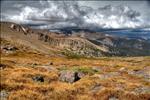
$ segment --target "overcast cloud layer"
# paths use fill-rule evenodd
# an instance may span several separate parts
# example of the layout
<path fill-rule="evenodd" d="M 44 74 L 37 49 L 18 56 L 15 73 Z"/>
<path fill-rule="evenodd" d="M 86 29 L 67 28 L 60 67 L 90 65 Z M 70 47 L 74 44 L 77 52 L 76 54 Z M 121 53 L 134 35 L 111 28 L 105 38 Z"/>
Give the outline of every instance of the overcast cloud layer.
<path fill-rule="evenodd" d="M 77 1 L 79 2 L 71 1 L 50 1 L 43 0 L 39 1 L 2 1 L 1 6 L 1 20 L 4 21 L 9 21 L 24 24 L 29 24 L 36 25 L 36 28 L 49 29 L 57 28 L 70 27 L 91 28 L 135 28 L 150 27 L 150 21 L 148 16 L 150 15 L 148 8 L 150 8 L 149 2 L 145 1 L 137 3 L 139 6 L 139 4 L 144 5 L 142 6 L 146 8 L 141 9 L 135 8 L 137 7 L 132 6 L 130 2 L 127 3 L 127 4 L 117 1 L 119 3 L 109 3 L 103 1 L 97 1 L 94 3 L 90 1 L 85 3 L 85 1 Z M 134 1 L 135 3 L 136 5 L 136 1 Z"/>

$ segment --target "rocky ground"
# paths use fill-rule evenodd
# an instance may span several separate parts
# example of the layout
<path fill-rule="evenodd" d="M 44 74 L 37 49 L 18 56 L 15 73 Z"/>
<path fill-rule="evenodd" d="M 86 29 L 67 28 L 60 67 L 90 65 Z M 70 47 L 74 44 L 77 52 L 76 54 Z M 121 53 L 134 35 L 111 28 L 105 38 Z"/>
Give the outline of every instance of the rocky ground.
<path fill-rule="evenodd" d="M 27 47 L 20 45 L 11 43 L 5 40 L 1 40 L 1 62 L 0 66 L 1 80 L 1 88 L 0 92 L 1 100 L 150 100 L 150 57 L 112 57 L 90 58 L 86 58 L 66 57 L 58 55 L 45 55 L 38 52 Z"/>

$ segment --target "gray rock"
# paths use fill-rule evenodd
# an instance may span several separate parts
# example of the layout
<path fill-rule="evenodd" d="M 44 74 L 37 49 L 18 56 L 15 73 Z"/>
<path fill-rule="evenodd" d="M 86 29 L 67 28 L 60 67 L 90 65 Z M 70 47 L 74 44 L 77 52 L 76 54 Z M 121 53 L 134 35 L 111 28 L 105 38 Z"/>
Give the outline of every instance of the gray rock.
<path fill-rule="evenodd" d="M 32 78 L 32 79 L 37 82 L 44 82 L 44 77 L 41 75 L 37 75 Z"/>
<path fill-rule="evenodd" d="M 135 88 L 132 92 L 136 94 L 141 94 L 150 93 L 150 87 L 142 86 Z"/>
<path fill-rule="evenodd" d="M 34 67 L 38 65 L 37 63 L 34 63 L 30 64 L 32 67 Z"/>
<path fill-rule="evenodd" d="M 93 70 L 101 72 L 102 70 L 103 69 L 97 66 L 96 66 L 92 68 Z"/>
<path fill-rule="evenodd" d="M 8 45 L 2 48 L 5 50 L 10 51 L 15 51 L 19 49 L 15 47 L 10 45 Z"/>
<path fill-rule="evenodd" d="M 111 96 L 111 98 L 110 96 L 108 100 L 119 100 L 117 97 L 113 96 Z"/>
<path fill-rule="evenodd" d="M 55 67 L 47 65 L 42 65 L 44 66 L 39 66 L 37 67 L 42 67 L 49 71 L 49 72 L 52 71 L 56 71 L 57 69 Z"/>
<path fill-rule="evenodd" d="M 75 82 L 79 80 L 83 77 L 83 73 L 79 72 L 72 71 L 66 70 L 60 72 L 59 80 L 65 82 L 71 83 Z"/>
<path fill-rule="evenodd" d="M 140 77 L 144 78 L 145 80 L 150 82 L 150 72 L 149 74 L 150 71 L 146 69 L 142 69 L 144 70 L 136 70 L 128 71 L 128 74 Z"/>
<path fill-rule="evenodd" d="M 50 62 L 49 65 L 53 65 L 53 62 Z"/>
<path fill-rule="evenodd" d="M 4 64 L 0 64 L 0 69 L 5 69 L 6 67 L 6 65 Z"/>
<path fill-rule="evenodd" d="M 99 78 L 102 79 L 106 79 L 118 76 L 121 74 L 118 72 L 112 72 L 108 73 L 99 75 Z"/>
<path fill-rule="evenodd" d="M 1 48 L 1 50 L 2 52 L 7 54 L 11 54 L 15 53 L 18 49 L 17 47 L 10 45 L 3 45 Z"/>
<path fill-rule="evenodd" d="M 128 70 L 124 67 L 123 67 L 118 70 L 121 72 L 126 72 Z"/>
<path fill-rule="evenodd" d="M 7 91 L 3 90 L 1 91 L 0 92 L 0 100 L 7 100 L 7 98 L 9 95 L 9 93 Z"/>
<path fill-rule="evenodd" d="M 82 72 L 78 72 L 78 77 L 80 78 L 82 78 L 86 75 Z"/>
<path fill-rule="evenodd" d="M 116 89 L 124 91 L 126 87 L 126 85 L 125 84 L 117 83 L 116 84 Z"/>
<path fill-rule="evenodd" d="M 92 93 L 95 93 L 104 88 L 105 87 L 101 86 L 101 84 L 97 84 L 93 86 L 92 86 L 90 90 L 91 90 Z"/>

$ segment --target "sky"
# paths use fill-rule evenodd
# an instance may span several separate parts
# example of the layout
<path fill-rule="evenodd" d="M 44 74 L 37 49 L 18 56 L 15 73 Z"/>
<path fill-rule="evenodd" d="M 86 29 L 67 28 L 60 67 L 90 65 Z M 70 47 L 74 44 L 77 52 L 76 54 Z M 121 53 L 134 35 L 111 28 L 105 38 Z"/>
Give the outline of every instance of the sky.
<path fill-rule="evenodd" d="M 112 28 L 116 29 L 121 28 L 141 28 L 145 27 L 150 28 L 150 1 L 146 0 L 136 1 L 132 1 L 126 0 L 128 1 L 118 0 L 109 1 L 104 0 L 98 1 L 62 1 L 64 0 L 58 1 L 36 0 L 30 1 L 32 0 L 23 0 L 25 1 L 17 0 L 2 0 L 1 3 L 1 21 L 8 21 L 23 24 L 29 24 L 35 26 L 35 28 L 47 29 L 51 29 L 67 27 L 75 27 L 96 29 L 99 28 Z"/>

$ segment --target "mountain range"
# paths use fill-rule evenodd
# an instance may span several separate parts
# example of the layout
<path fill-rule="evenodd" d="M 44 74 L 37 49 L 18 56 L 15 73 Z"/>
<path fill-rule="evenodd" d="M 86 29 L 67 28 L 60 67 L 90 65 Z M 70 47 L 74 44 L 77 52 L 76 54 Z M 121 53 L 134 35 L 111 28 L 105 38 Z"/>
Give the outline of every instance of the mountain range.
<path fill-rule="evenodd" d="M 147 30 L 137 29 L 139 30 L 113 30 L 109 29 L 105 30 L 99 30 L 95 31 L 95 30 L 84 29 L 73 27 L 68 28 L 68 27 L 62 29 L 44 30 L 38 29 L 34 29 L 26 25 L 20 25 L 15 23 L 7 22 L 1 22 L 1 38 L 4 39 L 17 43 L 25 45 L 30 47 L 41 52 L 48 54 L 54 53 L 63 55 L 76 56 L 94 57 L 109 56 L 146 56 L 150 55 L 150 43 L 149 36 L 145 37 L 138 37 L 139 32 L 147 32 L 146 34 L 149 35 Z M 127 34 L 130 32 L 134 32 L 135 35 L 131 35 Z"/>

